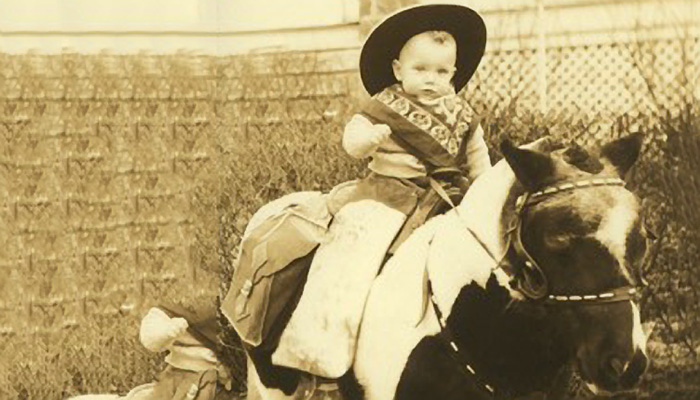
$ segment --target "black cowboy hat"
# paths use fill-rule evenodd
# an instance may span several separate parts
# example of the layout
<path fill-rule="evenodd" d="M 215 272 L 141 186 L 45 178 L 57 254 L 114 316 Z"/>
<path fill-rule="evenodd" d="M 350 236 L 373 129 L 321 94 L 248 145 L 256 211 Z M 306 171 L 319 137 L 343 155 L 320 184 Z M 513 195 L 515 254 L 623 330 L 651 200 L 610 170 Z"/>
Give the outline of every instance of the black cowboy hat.
<path fill-rule="evenodd" d="M 367 91 L 372 95 L 397 82 L 392 69 L 392 60 L 397 59 L 402 46 L 414 35 L 427 31 L 435 30 L 446 31 L 454 37 L 457 47 L 457 55 L 456 70 L 453 82 L 456 92 L 460 91 L 473 75 L 484 53 L 486 41 L 486 27 L 481 17 L 473 10 L 464 6 L 448 4 L 428 4 L 403 9 L 391 15 L 373 29 L 366 39 L 360 55 L 360 72 L 362 81 Z"/>

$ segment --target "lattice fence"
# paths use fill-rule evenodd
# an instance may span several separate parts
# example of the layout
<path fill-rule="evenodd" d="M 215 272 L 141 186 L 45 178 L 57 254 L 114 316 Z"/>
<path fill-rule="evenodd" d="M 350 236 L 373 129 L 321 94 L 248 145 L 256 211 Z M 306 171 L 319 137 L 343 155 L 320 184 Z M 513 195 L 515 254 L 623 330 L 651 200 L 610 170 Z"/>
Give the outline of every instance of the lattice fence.
<path fill-rule="evenodd" d="M 700 41 L 696 36 L 671 39 L 624 42 L 614 42 L 575 46 L 550 47 L 546 49 L 546 61 L 543 66 L 538 59 L 537 50 L 498 51 L 487 54 L 466 94 L 468 98 L 472 98 L 478 110 L 489 115 L 511 107 L 517 107 L 524 111 L 538 111 L 552 116 L 563 115 L 577 119 L 598 120 L 595 129 L 605 135 L 615 119 L 620 116 L 642 119 L 640 127 L 648 125 L 648 118 L 656 118 L 670 110 L 677 112 L 698 96 L 698 71 L 697 66 L 700 61 Z M 546 99 L 546 109 L 541 108 L 541 97 Z M 544 79 L 544 91 L 539 83 Z"/>

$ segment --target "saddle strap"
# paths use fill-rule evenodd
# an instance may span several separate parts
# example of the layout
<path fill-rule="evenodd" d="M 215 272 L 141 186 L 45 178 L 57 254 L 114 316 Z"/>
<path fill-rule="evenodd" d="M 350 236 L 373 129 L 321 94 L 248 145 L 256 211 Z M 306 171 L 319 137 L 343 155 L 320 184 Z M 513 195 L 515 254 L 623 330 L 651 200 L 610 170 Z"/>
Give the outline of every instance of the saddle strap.
<path fill-rule="evenodd" d="M 456 209 L 453 199 L 438 181 L 431 176 L 427 177 L 428 183 L 428 188 L 419 200 L 416 208 L 406 221 L 394 240 L 387 253 L 393 255 L 400 245 L 419 227 L 432 217 L 440 201 L 444 201 L 452 209 Z M 441 171 L 444 172 L 455 172 L 453 171 Z"/>
<path fill-rule="evenodd" d="M 399 246 L 419 227 L 427 220 L 432 209 L 437 205 L 440 200 L 438 193 L 433 190 L 427 190 L 419 200 L 418 205 L 412 214 L 408 218 L 394 240 L 387 253 L 391 255 L 395 253 Z"/>
<path fill-rule="evenodd" d="M 451 208 L 452 209 L 456 209 L 456 207 L 454 203 L 441 184 L 431 177 L 430 176 L 429 181 L 430 187 L 443 199 Z"/>

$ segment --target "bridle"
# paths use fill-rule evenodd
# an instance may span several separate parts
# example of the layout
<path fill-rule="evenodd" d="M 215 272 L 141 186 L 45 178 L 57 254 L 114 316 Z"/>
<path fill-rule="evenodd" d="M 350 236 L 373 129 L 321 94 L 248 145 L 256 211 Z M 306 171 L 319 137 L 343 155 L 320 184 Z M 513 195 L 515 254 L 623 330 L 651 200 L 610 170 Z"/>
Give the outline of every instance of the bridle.
<path fill-rule="evenodd" d="M 618 178 L 599 178 L 571 181 L 546 187 L 536 192 L 522 194 L 516 201 L 516 215 L 513 223 L 507 233 L 507 239 L 513 250 L 520 265 L 518 268 L 503 263 L 504 257 L 499 263 L 499 267 L 511 277 L 511 282 L 515 289 L 531 300 L 542 301 L 546 304 L 591 304 L 612 303 L 630 300 L 636 292 L 635 288 L 630 285 L 625 285 L 612 289 L 595 293 L 579 293 L 575 294 L 555 293 L 550 293 L 549 282 L 547 277 L 537 262 L 524 247 L 522 240 L 523 217 L 528 208 L 548 197 L 559 193 L 576 190 L 604 186 L 624 186 L 625 182 Z"/>
<path fill-rule="evenodd" d="M 522 240 L 523 217 L 529 207 L 552 195 L 568 191 L 604 186 L 624 186 L 625 182 L 618 178 L 595 178 L 583 180 L 571 181 L 548 186 L 536 192 L 527 192 L 517 198 L 514 221 L 506 233 L 507 242 L 505 254 L 498 260 L 473 230 L 465 222 L 465 227 L 491 258 L 497 263 L 495 269 L 502 269 L 511 279 L 511 286 L 528 299 L 550 305 L 610 304 L 630 300 L 637 290 L 629 284 L 598 293 L 569 294 L 559 293 L 550 293 L 548 279 L 537 262 L 524 247 Z M 473 367 L 472 361 L 458 346 L 450 329 L 437 304 L 429 277 L 428 286 L 429 296 L 440 327 L 439 337 L 448 345 L 451 356 L 460 367 L 460 371 L 475 382 L 476 386 L 493 396 L 498 394 L 496 388 L 484 381 Z M 431 182 L 433 189 L 459 214 L 458 210 L 441 187 Z M 515 253 L 519 266 L 506 263 L 506 258 L 511 249 Z"/>

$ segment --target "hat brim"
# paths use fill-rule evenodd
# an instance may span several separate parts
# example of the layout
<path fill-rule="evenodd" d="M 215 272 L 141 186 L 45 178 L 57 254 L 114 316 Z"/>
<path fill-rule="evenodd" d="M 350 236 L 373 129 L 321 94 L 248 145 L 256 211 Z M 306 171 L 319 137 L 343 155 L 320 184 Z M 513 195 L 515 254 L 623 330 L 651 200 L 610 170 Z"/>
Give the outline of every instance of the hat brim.
<path fill-rule="evenodd" d="M 473 10 L 465 6 L 446 4 L 430 4 L 411 7 L 391 15 L 373 29 L 367 38 L 360 54 L 360 74 L 365 89 L 372 95 L 397 82 L 392 69 L 392 61 L 398 58 L 401 48 L 411 37 L 422 32 L 436 30 L 449 32 L 454 38 L 457 45 L 457 53 L 456 70 L 453 82 L 456 91 L 459 92 L 467 83 L 473 75 L 483 56 L 486 43 L 486 29 L 483 19 Z"/>

